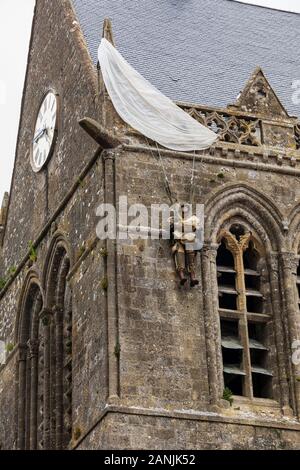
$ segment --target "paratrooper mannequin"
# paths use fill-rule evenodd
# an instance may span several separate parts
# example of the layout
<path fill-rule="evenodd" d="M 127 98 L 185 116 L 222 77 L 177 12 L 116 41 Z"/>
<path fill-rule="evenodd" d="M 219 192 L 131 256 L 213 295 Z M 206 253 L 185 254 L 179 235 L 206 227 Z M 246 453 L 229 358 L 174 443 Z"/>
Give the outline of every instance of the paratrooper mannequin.
<path fill-rule="evenodd" d="M 186 207 L 183 203 L 180 207 L 180 210 L 175 217 L 171 217 L 170 221 L 171 223 L 171 230 L 172 252 L 174 254 L 176 270 L 177 270 L 180 280 L 180 285 L 184 285 L 187 281 L 186 272 L 188 272 L 190 276 L 190 283 L 191 287 L 198 285 L 199 281 L 196 276 L 196 267 L 195 265 L 197 253 L 202 248 L 201 239 L 199 236 L 201 227 L 200 224 L 200 219 L 194 215 L 187 213 Z"/>

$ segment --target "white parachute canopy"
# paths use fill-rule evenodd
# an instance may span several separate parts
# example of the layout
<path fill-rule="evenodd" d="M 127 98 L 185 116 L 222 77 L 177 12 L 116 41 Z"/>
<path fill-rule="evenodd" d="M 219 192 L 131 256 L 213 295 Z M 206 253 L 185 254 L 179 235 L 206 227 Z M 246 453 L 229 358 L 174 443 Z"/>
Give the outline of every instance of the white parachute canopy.
<path fill-rule="evenodd" d="M 160 92 L 126 62 L 119 52 L 114 48 L 110 42 L 103 38 L 98 51 L 98 57 L 105 85 L 116 111 L 126 123 L 150 139 L 167 148 L 179 151 L 201 150 L 209 147 L 219 138 L 215 133 L 199 123 L 180 108 L 168 98 Z"/>

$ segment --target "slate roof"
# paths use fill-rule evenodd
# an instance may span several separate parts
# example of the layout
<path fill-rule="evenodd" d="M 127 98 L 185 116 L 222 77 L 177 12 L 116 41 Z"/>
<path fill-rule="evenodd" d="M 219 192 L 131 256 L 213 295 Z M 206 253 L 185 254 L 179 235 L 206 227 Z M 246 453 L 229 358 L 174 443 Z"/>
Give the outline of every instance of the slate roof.
<path fill-rule="evenodd" d="M 292 103 L 292 82 L 300 78 L 300 14 L 290 13 L 241 3 L 230 0 L 72 0 L 93 60 L 97 62 L 97 49 L 101 39 L 103 21 L 105 17 L 111 17 L 116 46 L 129 63 L 166 95 L 175 100 L 202 104 L 208 106 L 223 107 L 234 102 L 238 94 L 243 88 L 256 66 L 261 66 L 276 93 L 290 114 L 300 116 L 300 106 Z"/>

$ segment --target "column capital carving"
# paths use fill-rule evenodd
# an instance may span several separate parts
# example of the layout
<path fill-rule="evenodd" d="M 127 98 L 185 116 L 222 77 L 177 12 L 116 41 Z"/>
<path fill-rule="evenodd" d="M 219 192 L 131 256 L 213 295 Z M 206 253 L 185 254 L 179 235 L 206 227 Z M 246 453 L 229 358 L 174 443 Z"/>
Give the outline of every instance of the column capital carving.
<path fill-rule="evenodd" d="M 296 254 L 292 252 L 283 252 L 279 254 L 283 269 L 287 269 L 291 271 L 292 271 L 293 274 L 296 274 L 299 263 L 299 260 Z"/>
<path fill-rule="evenodd" d="M 206 254 L 211 254 L 216 256 L 217 255 L 217 251 L 219 247 L 219 244 L 206 243 L 205 242 L 201 251 Z"/>
<path fill-rule="evenodd" d="M 269 252 L 267 259 L 268 259 L 268 263 L 271 271 L 274 272 L 278 272 L 279 270 L 279 262 L 278 253 L 272 252 L 270 254 Z"/>
<path fill-rule="evenodd" d="M 114 149 L 104 149 L 102 152 L 102 158 L 104 161 L 105 162 L 110 160 L 111 162 L 115 161 L 116 155 L 116 153 Z"/>
<path fill-rule="evenodd" d="M 27 343 L 27 345 L 30 359 L 31 358 L 36 357 L 38 354 L 39 342 L 40 341 L 36 340 L 29 339 Z"/>
<path fill-rule="evenodd" d="M 47 308 L 43 308 L 40 313 L 39 316 L 40 319 L 43 325 L 45 326 L 49 325 L 51 321 L 53 316 L 53 312 L 51 309 Z"/>
<path fill-rule="evenodd" d="M 52 312 L 55 316 L 55 314 L 59 314 L 63 312 L 63 308 L 57 305 L 56 305 L 52 308 Z"/>

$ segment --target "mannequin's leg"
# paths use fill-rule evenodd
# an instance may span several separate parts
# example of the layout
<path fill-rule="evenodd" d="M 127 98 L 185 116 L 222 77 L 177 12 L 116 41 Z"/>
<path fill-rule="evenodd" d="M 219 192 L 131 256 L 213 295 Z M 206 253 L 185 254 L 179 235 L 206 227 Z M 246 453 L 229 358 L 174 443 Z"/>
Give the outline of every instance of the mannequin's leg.
<path fill-rule="evenodd" d="M 175 263 L 176 269 L 178 273 L 180 281 L 180 284 L 183 285 L 186 283 L 187 279 L 185 273 L 185 268 L 186 270 L 185 263 L 185 252 L 184 248 L 181 244 L 177 243 L 176 250 L 174 254 L 175 258 Z"/>
<path fill-rule="evenodd" d="M 191 281 L 190 280 L 191 287 L 193 287 L 199 284 L 199 280 L 196 277 L 196 269 L 195 262 L 197 254 L 195 251 L 187 251 L 187 256 L 188 272 L 190 273 L 190 277 Z"/>

